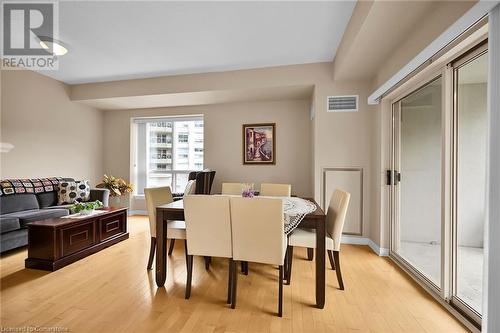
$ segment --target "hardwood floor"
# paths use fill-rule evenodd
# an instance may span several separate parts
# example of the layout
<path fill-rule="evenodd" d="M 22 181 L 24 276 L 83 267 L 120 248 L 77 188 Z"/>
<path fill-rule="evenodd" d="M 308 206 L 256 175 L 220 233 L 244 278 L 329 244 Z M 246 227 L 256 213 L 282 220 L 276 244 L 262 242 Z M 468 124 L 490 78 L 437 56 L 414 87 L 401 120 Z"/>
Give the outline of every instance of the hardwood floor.
<path fill-rule="evenodd" d="M 324 311 L 312 307 L 315 301 L 314 286 L 314 262 L 306 260 L 306 251 L 298 248 L 294 251 L 293 278 L 290 286 L 284 286 L 283 318 L 276 317 L 278 285 L 278 270 L 270 265 L 249 264 L 249 276 L 240 275 L 238 279 L 238 306 L 232 311 L 226 301 L 228 260 L 214 258 L 209 272 L 205 271 L 203 258 L 194 258 L 192 293 L 189 300 L 184 299 L 186 271 L 183 243 L 177 242 L 173 255 L 168 260 L 168 274 L 166 288 L 157 288 L 154 282 L 154 271 L 146 271 L 150 242 L 147 217 L 129 217 L 130 238 L 109 248 L 52 273 L 24 268 L 26 249 L 5 255 L 0 259 L 1 281 L 1 327 L 41 326 L 66 328 L 72 332 L 226 332 L 462 332 L 467 330 L 423 290 L 386 258 L 378 257 L 366 246 L 343 245 L 341 255 L 345 291 L 339 291 L 335 272 L 328 267 L 326 303 Z"/>

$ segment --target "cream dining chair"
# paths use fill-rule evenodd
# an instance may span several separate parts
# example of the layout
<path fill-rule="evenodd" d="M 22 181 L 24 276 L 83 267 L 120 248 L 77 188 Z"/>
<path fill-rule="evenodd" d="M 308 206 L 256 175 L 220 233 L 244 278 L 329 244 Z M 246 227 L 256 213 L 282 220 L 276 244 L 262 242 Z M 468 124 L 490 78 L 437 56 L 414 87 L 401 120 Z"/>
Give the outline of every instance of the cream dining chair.
<path fill-rule="evenodd" d="M 151 270 L 156 247 L 156 207 L 165 204 L 173 202 L 173 199 L 170 187 L 166 187 L 148 188 L 144 188 L 144 192 L 145 196 L 149 219 L 151 239 L 151 244 L 148 264 L 147 268 Z M 168 254 L 171 255 L 174 245 L 175 239 L 186 239 L 185 221 L 167 221 L 167 235 L 170 240 L 170 246 Z"/>
<path fill-rule="evenodd" d="M 190 297 L 191 291 L 193 264 L 193 256 L 216 257 L 229 258 L 228 291 L 227 302 L 229 305 L 231 298 L 231 281 L 232 277 L 231 270 L 233 268 L 230 205 L 230 199 L 226 196 L 204 195 L 189 195 L 184 198 L 184 208 L 186 224 L 187 248 L 187 259 L 186 263 L 187 271 L 187 278 L 185 296 L 186 300 Z"/>
<path fill-rule="evenodd" d="M 237 281 L 236 262 L 240 261 L 255 262 L 279 266 L 279 286 L 278 315 L 282 317 L 282 304 L 284 263 L 287 246 L 287 240 L 284 234 L 283 207 L 282 200 L 277 198 L 257 198 L 230 197 L 230 204 L 232 231 L 233 259 L 232 278 L 231 307 L 236 308 Z"/>
<path fill-rule="evenodd" d="M 241 195 L 243 190 L 248 186 L 251 186 L 253 189 L 254 184 L 252 183 L 222 183 L 222 194 L 227 195 Z"/>
<path fill-rule="evenodd" d="M 326 248 L 332 269 L 337 271 L 336 273 L 340 289 L 344 291 L 344 286 L 341 273 L 340 260 L 339 253 L 340 249 L 342 232 L 349 203 L 350 199 L 350 193 L 337 189 L 332 196 L 328 207 L 326 219 Z M 293 232 L 289 237 L 288 243 L 287 272 L 287 284 L 289 284 L 291 279 L 291 275 L 293 255 L 293 247 L 316 248 L 316 234 L 314 230 L 309 230 L 297 228 Z"/>
<path fill-rule="evenodd" d="M 263 183 L 261 184 L 260 195 L 263 196 L 275 196 L 290 197 L 291 195 L 291 185 L 289 184 L 279 184 Z"/>

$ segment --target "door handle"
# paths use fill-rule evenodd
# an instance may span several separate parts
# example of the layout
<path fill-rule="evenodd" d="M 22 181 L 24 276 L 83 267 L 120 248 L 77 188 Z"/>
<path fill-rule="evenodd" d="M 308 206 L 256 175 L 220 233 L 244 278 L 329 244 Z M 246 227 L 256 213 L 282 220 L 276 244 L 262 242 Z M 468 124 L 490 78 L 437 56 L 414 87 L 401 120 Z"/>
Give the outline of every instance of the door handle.
<path fill-rule="evenodd" d="M 401 183 L 401 173 L 395 170 L 386 170 L 386 185 L 397 185 L 400 181 Z"/>

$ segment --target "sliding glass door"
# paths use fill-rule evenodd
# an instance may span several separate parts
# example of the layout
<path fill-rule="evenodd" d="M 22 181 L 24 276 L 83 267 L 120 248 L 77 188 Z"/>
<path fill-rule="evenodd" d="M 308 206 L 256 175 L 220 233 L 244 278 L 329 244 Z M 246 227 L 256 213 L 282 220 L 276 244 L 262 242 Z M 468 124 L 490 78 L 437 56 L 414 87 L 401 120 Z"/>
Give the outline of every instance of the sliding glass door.
<path fill-rule="evenodd" d="M 453 301 L 470 315 L 480 316 L 482 312 L 483 254 L 483 246 L 485 215 L 486 172 L 487 148 L 487 95 L 488 63 L 486 51 L 480 50 L 454 64 L 455 100 L 454 114 L 456 138 L 455 161 L 455 216 L 453 244 L 454 262 Z"/>
<path fill-rule="evenodd" d="M 483 261 L 483 245 L 485 218 L 487 143 L 487 50 L 484 42 L 447 65 L 424 82 L 393 103 L 392 108 L 392 166 L 388 173 L 388 183 L 391 187 L 391 257 L 438 296 L 456 308 L 460 312 L 480 325 L 482 310 Z"/>
<path fill-rule="evenodd" d="M 397 155 L 395 162 L 395 181 L 397 185 L 397 200 L 399 211 L 396 227 L 398 236 L 395 240 L 393 249 L 396 254 L 434 286 L 439 289 L 441 285 L 441 158 L 442 128 L 441 124 L 442 112 L 442 77 L 437 77 L 399 101 L 394 109 Z"/>

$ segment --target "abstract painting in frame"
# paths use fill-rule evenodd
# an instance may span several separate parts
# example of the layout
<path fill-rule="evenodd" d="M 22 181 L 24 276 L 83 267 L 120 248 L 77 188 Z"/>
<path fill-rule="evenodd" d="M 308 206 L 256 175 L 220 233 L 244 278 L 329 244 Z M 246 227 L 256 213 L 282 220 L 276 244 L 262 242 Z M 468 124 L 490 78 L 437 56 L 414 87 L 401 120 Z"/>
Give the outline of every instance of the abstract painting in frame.
<path fill-rule="evenodd" d="M 268 123 L 264 124 L 243 124 L 243 164 L 253 164 L 257 165 L 274 164 L 276 163 L 276 128 L 275 123 Z"/>

